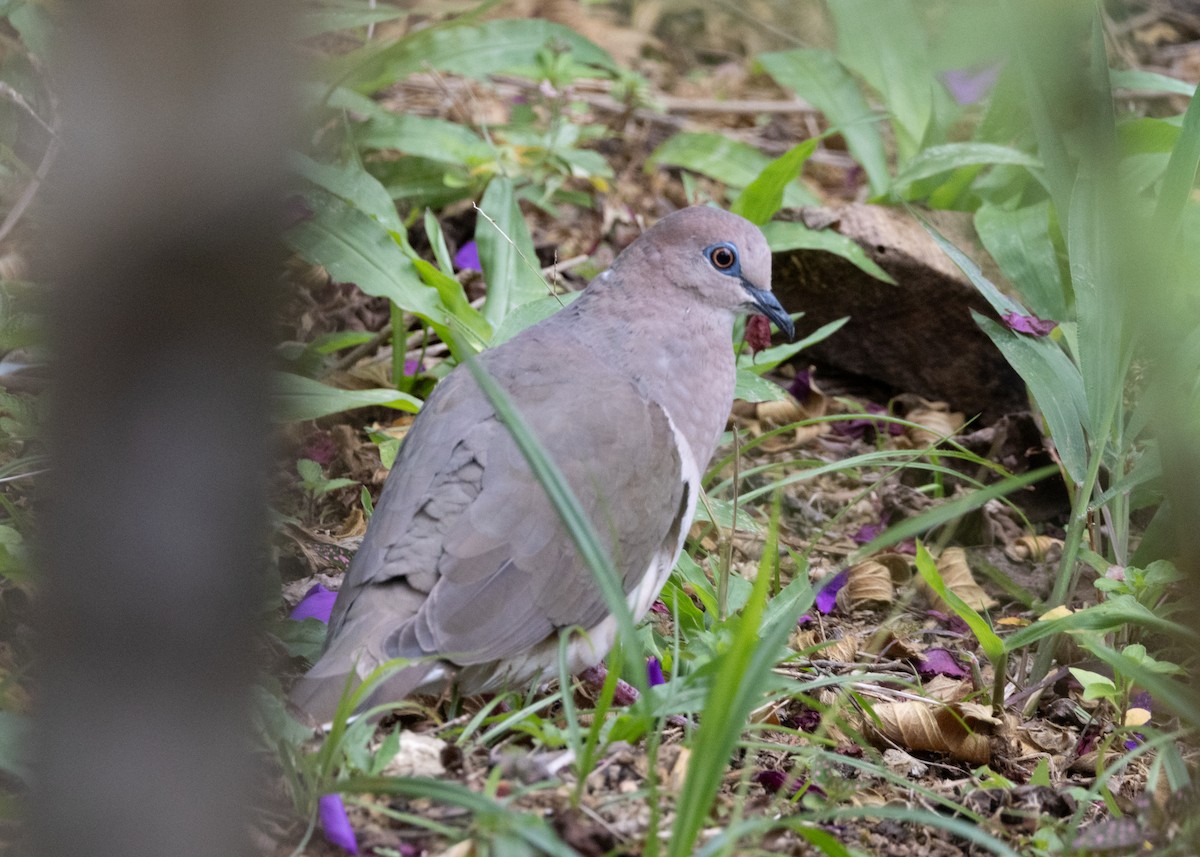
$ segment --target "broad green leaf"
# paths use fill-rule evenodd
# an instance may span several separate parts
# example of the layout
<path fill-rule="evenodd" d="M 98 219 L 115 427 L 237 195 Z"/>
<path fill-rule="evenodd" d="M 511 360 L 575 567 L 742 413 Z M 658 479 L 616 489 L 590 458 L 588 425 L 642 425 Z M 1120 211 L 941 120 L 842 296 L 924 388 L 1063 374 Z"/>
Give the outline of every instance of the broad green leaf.
<path fill-rule="evenodd" d="M 1164 231 L 1173 236 L 1178 229 L 1182 212 L 1195 185 L 1200 158 L 1200 94 L 1194 94 L 1184 115 L 1181 132 L 1170 157 L 1155 213 L 1155 226 L 1157 230 Z"/>
<path fill-rule="evenodd" d="M 976 230 L 985 247 L 1037 316 L 1062 321 L 1068 318 L 1068 302 L 1058 261 L 1058 253 L 1051 235 L 1050 202 L 1043 201 L 1011 210 L 985 203 L 977 211 L 974 219 Z"/>
<path fill-rule="evenodd" d="M 1011 653 L 1040 640 L 1063 632 L 1092 631 L 1109 632 L 1130 625 L 1136 625 L 1156 632 L 1173 636 L 1194 645 L 1200 637 L 1188 627 L 1162 618 L 1129 595 L 1117 595 L 1103 602 L 1058 618 L 1040 620 L 1012 634 L 1005 639 L 1005 648 Z"/>
<path fill-rule="evenodd" d="M 946 238 L 930 223 L 910 209 L 914 215 L 945 253 L 966 276 L 979 293 L 989 302 L 998 315 L 1013 313 L 1020 315 L 1029 315 L 1028 311 L 1019 303 L 1001 292 L 983 274 L 978 265 Z"/>
<path fill-rule="evenodd" d="M 326 0 L 324 5 L 315 9 L 307 9 L 296 24 L 292 33 L 293 38 L 304 39 L 326 33 L 358 28 L 406 17 L 410 11 L 388 4 L 377 6 L 365 7 L 360 3 L 330 3 Z"/>
<path fill-rule="evenodd" d="M 382 184 L 373 176 L 356 163 L 338 164 L 321 163 L 301 153 L 291 152 L 288 158 L 289 167 L 313 183 L 347 202 L 364 213 L 374 218 L 388 230 L 400 234 L 405 234 L 405 229 L 400 219 L 394 202 Z"/>
<path fill-rule="evenodd" d="M 436 290 L 423 283 L 410 260 L 383 225 L 340 199 L 326 193 L 313 198 L 315 214 L 313 218 L 299 222 L 284 234 L 287 244 L 309 262 L 326 268 L 335 281 L 353 283 L 367 294 L 386 297 L 402 309 L 416 314 L 433 323 L 443 324 L 445 313 Z"/>
<path fill-rule="evenodd" d="M 327 79 L 338 79 L 345 85 L 361 92 L 371 92 L 428 68 L 479 79 L 498 72 L 538 64 L 538 53 L 548 45 L 559 45 L 569 50 L 576 62 L 597 67 L 613 75 L 620 75 L 620 70 L 607 52 L 569 28 L 543 19 L 502 19 L 476 24 L 454 21 L 416 31 L 394 42 L 368 46 L 336 60 Z"/>
<path fill-rule="evenodd" d="M 481 350 L 492 338 L 492 327 L 479 311 L 472 307 L 459 281 L 445 273 L 430 263 L 420 259 L 414 259 L 413 264 L 423 281 L 437 290 L 447 313 L 446 318 L 447 323 L 456 323 L 459 328 L 470 336 L 476 351 Z"/>
<path fill-rule="evenodd" d="M 375 114 L 355 130 L 355 139 L 361 147 L 394 150 L 429 160 L 465 167 L 495 160 L 495 151 L 487 141 L 463 125 L 436 118 L 401 114 Z"/>
<path fill-rule="evenodd" d="M 390 197 L 403 206 L 417 209 L 428 207 L 439 210 L 456 201 L 472 197 L 482 190 L 485 182 L 486 176 L 472 176 L 468 168 L 414 156 L 400 158 L 371 163 L 370 168 L 383 185 Z"/>
<path fill-rule="evenodd" d="M 903 193 L 904 189 L 917 181 L 968 166 L 1004 164 L 1023 167 L 1032 170 L 1040 170 L 1041 164 L 1037 158 L 1010 147 L 989 143 L 966 142 L 945 144 L 924 149 L 914 157 L 896 177 L 893 185 L 897 193 Z"/>
<path fill-rule="evenodd" d="M 1124 391 L 1126 363 L 1130 347 L 1128 326 L 1123 324 L 1123 305 L 1119 297 L 1122 286 L 1117 280 L 1119 267 L 1111 218 L 1103 207 L 1113 202 L 1101 185 L 1102 181 L 1088 164 L 1081 164 L 1072 197 L 1070 220 L 1066 237 L 1078 332 L 1078 362 L 1088 409 L 1085 429 L 1094 442 L 1102 445 L 1108 437 L 1108 429 Z"/>
<path fill-rule="evenodd" d="M 442 228 L 432 209 L 426 208 L 423 218 L 423 225 L 437 265 L 444 274 L 451 276 L 454 270 L 454 264 L 448 248 Z"/>
<path fill-rule="evenodd" d="M 879 117 L 871 109 L 855 82 L 843 66 L 829 52 L 813 49 L 798 49 L 789 51 L 760 54 L 758 61 L 779 84 L 794 91 L 819 109 L 844 137 L 850 150 L 866 172 L 872 193 L 880 196 L 890 184 L 886 154 L 877 124 Z"/>
<path fill-rule="evenodd" d="M 734 397 L 749 402 L 758 402 L 784 400 L 787 396 L 786 391 L 776 383 L 763 378 L 748 369 L 740 367 L 737 370 Z"/>
<path fill-rule="evenodd" d="M 705 175 L 735 189 L 746 188 L 758 179 L 773 161 L 752 146 L 717 133 L 701 132 L 682 132 L 673 136 L 656 148 L 646 163 L 647 171 L 659 166 L 673 166 Z M 794 180 L 786 183 L 783 193 L 782 203 L 786 208 L 820 203 L 818 199 L 799 182 Z"/>
<path fill-rule="evenodd" d="M 1034 337 L 1018 334 L 992 320 L 973 312 L 973 317 L 1025 382 L 1043 415 L 1061 461 L 1071 479 L 1077 484 L 1083 484 L 1087 470 L 1087 445 L 1084 427 L 1088 417 L 1083 378 L 1079 369 L 1055 343 L 1044 337 Z"/>
<path fill-rule="evenodd" d="M 841 328 L 849 320 L 848 316 L 825 324 L 811 334 L 795 342 L 787 343 L 765 349 L 756 354 L 750 354 L 748 348 L 739 355 L 738 362 L 739 371 L 743 369 L 759 376 L 776 367 L 804 349 L 824 340 Z"/>
<path fill-rule="evenodd" d="M 933 115 L 933 94 L 934 76 L 929 60 L 929 50 L 920 14 L 910 0 L 828 0 L 837 33 L 837 56 L 842 63 L 859 74 L 879 93 L 892 116 L 901 162 L 907 161 L 920 150 Z"/>
<path fill-rule="evenodd" d="M 285 421 L 311 420 L 332 414 L 367 406 L 384 406 L 411 412 L 419 410 L 421 404 L 420 400 L 410 395 L 387 389 L 348 390 L 332 387 L 307 377 L 281 372 L 275 374 L 275 390 L 274 394 L 276 418 Z"/>
<path fill-rule="evenodd" d="M 1109 74 L 1113 87 L 1142 92 L 1166 92 L 1191 97 L 1195 94 L 1197 87 L 1184 81 L 1158 73 L 1139 69 L 1110 69 Z"/>
<path fill-rule="evenodd" d="M 793 222 L 773 221 L 762 225 L 762 230 L 773 253 L 802 249 L 822 250 L 842 257 L 873 277 L 895 286 L 895 280 L 866 254 L 862 247 L 848 237 L 831 230 L 813 230 L 801 223 Z"/>
<path fill-rule="evenodd" d="M 488 290 L 482 314 L 495 330 L 513 309 L 521 305 L 546 296 L 550 291 L 541 274 L 530 232 L 516 201 L 512 181 L 505 177 L 497 177 L 489 185 L 480 203 L 481 213 L 477 219 L 475 236 Z"/>
<path fill-rule="evenodd" d="M 731 211 L 744 217 L 760 226 L 768 221 L 782 206 L 786 190 L 800 174 L 804 164 L 815 150 L 818 140 L 813 138 L 794 147 L 782 156 L 773 161 L 744 189 L 731 206 Z"/>

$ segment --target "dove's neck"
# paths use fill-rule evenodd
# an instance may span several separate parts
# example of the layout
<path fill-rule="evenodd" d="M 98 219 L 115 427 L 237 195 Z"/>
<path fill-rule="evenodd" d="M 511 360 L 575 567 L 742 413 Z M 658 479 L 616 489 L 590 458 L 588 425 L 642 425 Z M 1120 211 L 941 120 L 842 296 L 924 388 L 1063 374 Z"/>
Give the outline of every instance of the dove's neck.
<path fill-rule="evenodd" d="M 735 366 L 732 347 L 733 314 L 728 310 L 708 305 L 677 289 L 666 286 L 655 294 L 653 312 L 646 312 L 643 302 L 630 299 L 614 288 L 591 288 L 571 307 L 596 323 L 582 327 L 594 341 L 586 343 L 600 356 L 633 378 L 647 398 L 661 405 L 690 446 L 701 473 L 706 468 L 724 430 L 732 404 L 735 378 Z"/>

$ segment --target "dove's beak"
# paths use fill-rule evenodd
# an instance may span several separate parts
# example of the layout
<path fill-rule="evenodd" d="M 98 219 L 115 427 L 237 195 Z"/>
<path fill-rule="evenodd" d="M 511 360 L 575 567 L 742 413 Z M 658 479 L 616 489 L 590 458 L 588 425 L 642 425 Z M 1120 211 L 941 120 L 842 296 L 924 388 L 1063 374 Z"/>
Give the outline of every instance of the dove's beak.
<path fill-rule="evenodd" d="M 772 292 L 754 287 L 743 279 L 742 283 L 744 288 L 750 297 L 749 308 L 764 315 L 776 325 L 780 331 L 786 334 L 789 340 L 793 340 L 795 331 L 792 320 Z"/>

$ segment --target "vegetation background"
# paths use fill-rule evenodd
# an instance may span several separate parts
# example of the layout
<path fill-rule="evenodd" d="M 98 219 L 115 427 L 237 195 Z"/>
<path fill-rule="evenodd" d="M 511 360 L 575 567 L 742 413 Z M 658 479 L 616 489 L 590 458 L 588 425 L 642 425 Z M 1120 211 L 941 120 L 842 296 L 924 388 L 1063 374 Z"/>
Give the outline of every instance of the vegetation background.
<path fill-rule="evenodd" d="M 1186 2 L 798 2 L 310 3 L 289 22 L 284 11 L 228 17 L 228 31 L 175 33 L 199 69 L 223 67 L 229 49 L 250 89 L 215 86 L 213 99 L 183 98 L 164 138 L 136 112 L 177 91 L 125 87 L 130 113 L 108 112 L 52 48 L 72 13 L 28 0 L 0 3 L 3 361 L 0 365 L 0 834 L 53 842 L 56 817 L 116 847 L 168 817 L 161 775 L 230 784 L 206 816 L 184 788 L 175 810 L 195 827 L 160 831 L 159 848 L 183 853 L 221 822 L 268 854 L 1030 854 L 1196 852 L 1196 576 L 1195 509 L 1200 215 L 1195 185 L 1200 153 L 1200 17 Z M 760 223 L 781 260 L 775 286 L 792 310 L 807 310 L 805 270 L 838 259 L 845 296 L 914 288 L 890 259 L 941 270 L 952 286 L 928 299 L 928 339 L 970 334 L 1029 391 L 1028 405 L 983 414 L 895 383 L 896 366 L 849 373 L 836 362 L 843 319 L 799 325 L 802 341 L 774 346 L 738 331 L 740 399 L 687 552 L 647 622 L 628 631 L 593 686 L 572 677 L 489 699 L 413 700 L 381 722 L 350 721 L 354 695 L 326 734 L 299 723 L 283 702 L 286 684 L 319 650 L 329 598 L 419 402 L 455 364 L 556 310 L 654 217 L 694 202 L 715 202 Z M 271 557 L 256 550 L 266 430 L 266 327 L 274 328 L 271 407 L 283 434 L 271 457 Z M 107 762 L 111 806 L 93 811 L 107 765 L 86 754 L 132 715 L 145 729 Z M 924 226 L 883 246 L 855 231 L 845 207 Z M 151 723 L 196 753 L 137 776 Z M 95 646 L 91 660 L 72 660 L 106 624 L 142 629 L 161 649 Z M 281 193 L 270 158 L 283 133 L 275 109 L 293 97 L 301 109 Z M 117 662 L 122 709 L 91 705 L 80 678 Z M 269 235 L 263 199 L 284 219 L 285 261 L 236 237 Z M 157 600 L 148 536 L 174 572 L 175 596 Z M 252 613 L 266 630 L 249 664 L 227 628 L 247 627 Z M 220 676 L 158 712 L 159 693 L 205 672 Z M 234 725 L 253 668 L 251 756 Z M 158 471 L 99 467 L 130 431 L 126 462 L 157 462 Z M 158 488 L 199 499 L 183 519 L 164 514 Z M 868 350 L 894 333 L 886 323 L 840 350 Z M 206 420 L 230 405 L 248 419 L 232 429 Z M 243 522 L 237 538 L 221 539 L 223 503 Z M 117 535 L 128 557 L 82 550 Z M 210 161 L 223 186 L 171 178 L 203 174 Z M 174 415 L 139 433 L 128 428 L 148 413 Z M 297 52 L 304 58 L 302 85 L 284 83 Z M 63 264 L 30 269 L 35 247 Z M 149 200 L 139 170 L 168 190 Z M 50 197 L 58 170 L 75 196 Z"/>

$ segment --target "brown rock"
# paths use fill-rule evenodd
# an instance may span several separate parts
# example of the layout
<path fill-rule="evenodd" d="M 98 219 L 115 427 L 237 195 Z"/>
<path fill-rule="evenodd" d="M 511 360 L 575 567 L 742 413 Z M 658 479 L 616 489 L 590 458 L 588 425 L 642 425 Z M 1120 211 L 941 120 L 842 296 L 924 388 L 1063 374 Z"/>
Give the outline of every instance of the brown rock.
<path fill-rule="evenodd" d="M 795 250 L 776 253 L 772 284 L 783 305 L 806 312 L 798 327 L 804 333 L 848 314 L 850 321 L 839 332 L 804 352 L 806 358 L 883 383 L 894 389 L 948 402 L 969 416 L 981 413 L 986 421 L 1029 407 L 1024 384 L 971 318 L 970 309 L 995 317 L 995 313 L 917 221 L 899 209 L 853 203 L 836 209 L 810 207 L 783 213 L 782 219 L 798 220 L 813 228 L 831 228 L 851 238 L 899 284 L 891 285 L 875 279 L 839 256 L 819 250 Z M 943 223 L 938 224 L 953 242 L 975 259 L 983 257 L 971 238 Z"/>

